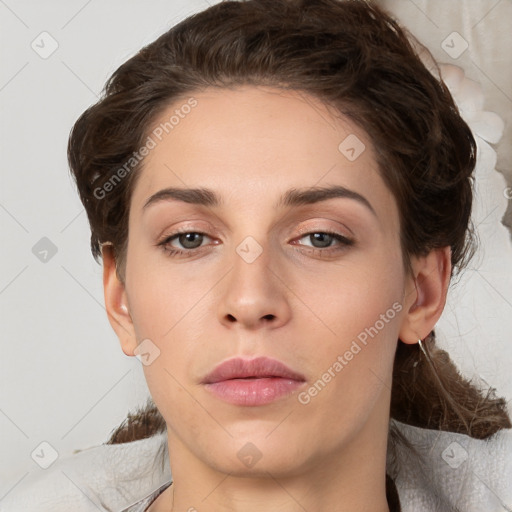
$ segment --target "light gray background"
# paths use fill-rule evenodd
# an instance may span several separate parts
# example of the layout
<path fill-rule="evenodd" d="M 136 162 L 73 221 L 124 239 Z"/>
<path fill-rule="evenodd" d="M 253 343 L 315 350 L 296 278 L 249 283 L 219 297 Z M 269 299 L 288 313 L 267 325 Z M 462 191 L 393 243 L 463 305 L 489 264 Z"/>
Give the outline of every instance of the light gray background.
<path fill-rule="evenodd" d="M 146 400 L 147 390 L 138 360 L 124 356 L 105 315 L 100 266 L 95 263 L 89 251 L 89 230 L 85 214 L 67 170 L 66 151 L 67 138 L 72 124 L 87 107 L 95 102 L 108 76 L 125 60 L 185 16 L 208 6 L 205 1 L 154 0 L 150 2 L 111 0 L 70 1 L 0 0 L 1 67 L 0 72 L 0 129 L 1 151 L 0 220 L 2 243 L 0 274 L 1 342 L 0 379 L 0 500 L 31 472 L 43 471 L 30 455 L 43 442 L 47 442 L 63 457 L 77 450 L 104 442 L 130 409 Z M 500 395 L 512 400 L 510 365 L 512 359 L 512 247 L 509 234 L 501 222 L 507 208 L 512 209 L 505 195 L 505 176 L 512 177 L 510 141 L 512 118 L 512 73 L 509 22 L 512 17 L 511 0 L 483 0 L 454 2 L 409 0 L 383 0 L 384 4 L 430 48 L 438 60 L 463 67 L 468 77 L 481 83 L 485 94 L 485 110 L 497 111 L 508 124 L 498 150 L 497 170 L 481 178 L 475 218 L 482 240 L 482 249 L 469 271 L 450 292 L 448 305 L 439 326 L 440 343 L 446 347 L 465 375 L 482 380 L 496 387 Z M 469 43 L 469 49 L 456 59 L 450 58 L 440 44 L 455 30 Z M 32 248 L 45 236 L 57 247 L 57 253 L 42 262 Z M 46 30 L 59 45 L 56 51 L 45 60 L 30 46 L 35 39 L 41 51 L 51 48 L 48 36 L 38 36 Z"/>

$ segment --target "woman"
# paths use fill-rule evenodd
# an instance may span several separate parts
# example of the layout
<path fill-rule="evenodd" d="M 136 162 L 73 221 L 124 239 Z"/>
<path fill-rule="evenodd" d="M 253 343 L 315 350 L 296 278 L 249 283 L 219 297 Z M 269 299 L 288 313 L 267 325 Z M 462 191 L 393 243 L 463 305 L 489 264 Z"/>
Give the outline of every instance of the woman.
<path fill-rule="evenodd" d="M 430 74 L 416 54 L 402 29 L 380 9 L 363 1 L 252 0 L 220 3 L 182 22 L 123 64 L 108 81 L 105 96 L 78 119 L 69 138 L 69 163 L 90 222 L 92 253 L 103 261 L 105 299 L 108 316 L 126 354 L 140 356 L 156 409 L 150 409 L 117 430 L 110 442 L 123 442 L 165 431 L 173 479 L 125 510 L 172 511 L 355 510 L 400 511 L 400 500 L 386 466 L 388 441 L 395 438 L 393 421 L 484 439 L 511 425 L 503 399 L 485 396 L 460 376 L 445 352 L 435 347 L 434 326 L 442 313 L 450 280 L 469 261 L 474 245 L 470 220 L 476 145 L 446 86 Z"/>

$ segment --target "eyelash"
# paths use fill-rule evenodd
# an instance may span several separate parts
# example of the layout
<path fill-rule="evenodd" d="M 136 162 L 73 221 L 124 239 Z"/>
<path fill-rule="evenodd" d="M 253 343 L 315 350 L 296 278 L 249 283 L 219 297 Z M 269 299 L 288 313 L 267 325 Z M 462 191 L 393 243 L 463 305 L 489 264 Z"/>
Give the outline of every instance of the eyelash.
<path fill-rule="evenodd" d="M 195 234 L 208 237 L 209 236 L 205 233 L 199 231 L 186 230 L 179 230 L 167 236 L 155 245 L 161 247 L 165 254 L 170 257 L 189 257 L 194 255 L 206 248 L 208 246 L 202 246 L 192 249 L 186 249 L 182 250 L 174 248 L 169 248 L 169 244 L 180 235 L 185 234 Z M 336 246 L 331 246 L 324 248 L 318 248 L 307 246 L 301 246 L 307 248 L 306 252 L 325 255 L 325 253 L 340 252 L 355 244 L 354 240 L 333 231 L 327 230 L 320 230 L 316 231 L 306 231 L 300 232 L 300 238 L 303 238 L 308 235 L 319 234 L 325 234 L 331 236 L 340 243 Z"/>

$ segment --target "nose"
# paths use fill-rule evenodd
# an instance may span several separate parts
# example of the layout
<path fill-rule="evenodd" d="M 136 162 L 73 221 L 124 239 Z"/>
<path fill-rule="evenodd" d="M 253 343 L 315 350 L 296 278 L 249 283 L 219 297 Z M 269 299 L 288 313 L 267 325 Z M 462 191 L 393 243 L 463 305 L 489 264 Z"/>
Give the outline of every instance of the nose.
<path fill-rule="evenodd" d="M 220 322 L 230 329 L 238 326 L 252 330 L 264 327 L 269 328 L 275 328 L 285 324 L 291 319 L 291 312 L 289 299 L 290 290 L 286 283 L 286 279 L 275 262 L 272 262 L 269 249 L 263 249 L 262 253 L 253 261 L 247 260 L 237 253 L 233 258 L 233 265 L 230 271 L 222 283 L 221 295 L 218 305 L 218 317 Z"/>

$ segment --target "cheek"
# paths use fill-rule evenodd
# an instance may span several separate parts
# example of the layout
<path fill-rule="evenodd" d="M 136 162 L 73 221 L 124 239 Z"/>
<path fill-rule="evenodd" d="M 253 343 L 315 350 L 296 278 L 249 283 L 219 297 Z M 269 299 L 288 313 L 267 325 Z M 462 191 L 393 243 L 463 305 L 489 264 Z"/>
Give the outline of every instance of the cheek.
<path fill-rule="evenodd" d="M 205 420 L 204 411 L 195 406 L 190 394 L 195 392 L 191 387 L 190 372 L 194 370 L 193 363 L 199 354 L 205 354 L 205 327 L 197 322 L 198 316 L 202 316 L 207 303 L 204 297 L 205 289 L 194 280 L 180 272 L 171 272 L 163 266 L 157 270 L 149 269 L 143 272 L 133 273 L 129 276 L 129 293 L 132 318 L 138 342 L 149 339 L 158 355 L 149 365 L 142 365 L 148 387 L 154 402 L 168 423 L 172 426 L 175 411 L 179 411 L 179 424 L 186 425 L 191 432 L 199 428 Z"/>
<path fill-rule="evenodd" d="M 297 310 L 303 310 L 302 319 L 306 319 L 315 330 L 321 330 L 328 344 L 341 348 L 350 340 L 357 338 L 362 333 L 362 339 L 366 330 L 375 326 L 385 337 L 391 330 L 397 331 L 398 315 L 403 294 L 404 280 L 400 259 L 395 259 L 393 251 L 373 253 L 355 255 L 352 261 L 338 265 L 326 266 L 322 272 L 315 272 L 314 276 L 306 273 L 294 281 L 294 293 L 301 301 L 297 303 Z"/>
<path fill-rule="evenodd" d="M 303 349 L 308 351 L 311 366 L 315 370 L 307 388 L 297 396 L 299 418 L 303 419 L 307 432 L 323 432 L 323 443 L 332 446 L 346 441 L 345 435 L 355 435 L 377 408 L 385 414 L 389 407 L 389 396 L 392 385 L 392 371 L 399 329 L 401 305 L 399 301 L 394 301 L 399 295 L 372 293 L 373 287 L 360 287 L 361 294 L 348 294 L 339 299 L 338 304 L 325 300 L 324 318 L 336 335 L 322 327 L 313 343 Z M 325 424 L 336 425 L 335 429 L 326 431 Z"/>
<path fill-rule="evenodd" d="M 304 279 L 296 290 L 298 295 L 304 298 L 313 314 L 304 308 L 303 324 L 299 331 L 308 334 L 302 344 L 302 349 L 309 354 L 310 365 L 316 370 L 316 384 L 303 397 L 302 403 L 311 402 L 340 404 L 353 410 L 368 405 L 382 389 L 385 383 L 391 385 L 391 373 L 401 320 L 403 286 L 404 282 L 400 259 L 387 258 L 381 254 L 380 258 L 369 258 L 364 262 L 341 269 L 334 275 L 316 276 L 313 286 Z M 339 408 L 335 414 L 341 413 Z"/>
<path fill-rule="evenodd" d="M 142 366 L 150 393 L 159 410 L 167 417 L 171 406 L 180 408 L 182 417 L 190 412 L 179 404 L 191 399 L 185 395 L 183 386 L 187 386 L 186 372 L 194 352 L 197 348 L 195 341 L 201 337 L 195 324 L 190 320 L 197 312 L 203 290 L 195 281 L 191 281 L 178 272 L 171 273 L 165 265 L 153 263 L 146 259 L 139 258 L 135 251 L 129 255 L 126 277 L 126 286 L 132 320 L 137 341 L 141 347 L 149 348 L 151 362 Z M 140 359 L 144 364 L 144 355 Z"/>
<path fill-rule="evenodd" d="M 197 334 L 193 332 L 195 324 L 189 321 L 201 308 L 205 293 L 212 286 L 204 279 L 208 276 L 200 276 L 189 267 L 178 265 L 167 265 L 161 259 L 155 258 L 152 264 L 147 260 L 138 267 L 136 255 L 132 260 L 132 267 L 127 269 L 127 289 L 133 321 L 138 341 L 145 338 L 151 338 L 155 343 L 169 345 L 168 341 L 186 325 L 189 330 L 188 338 L 193 339 Z"/>

